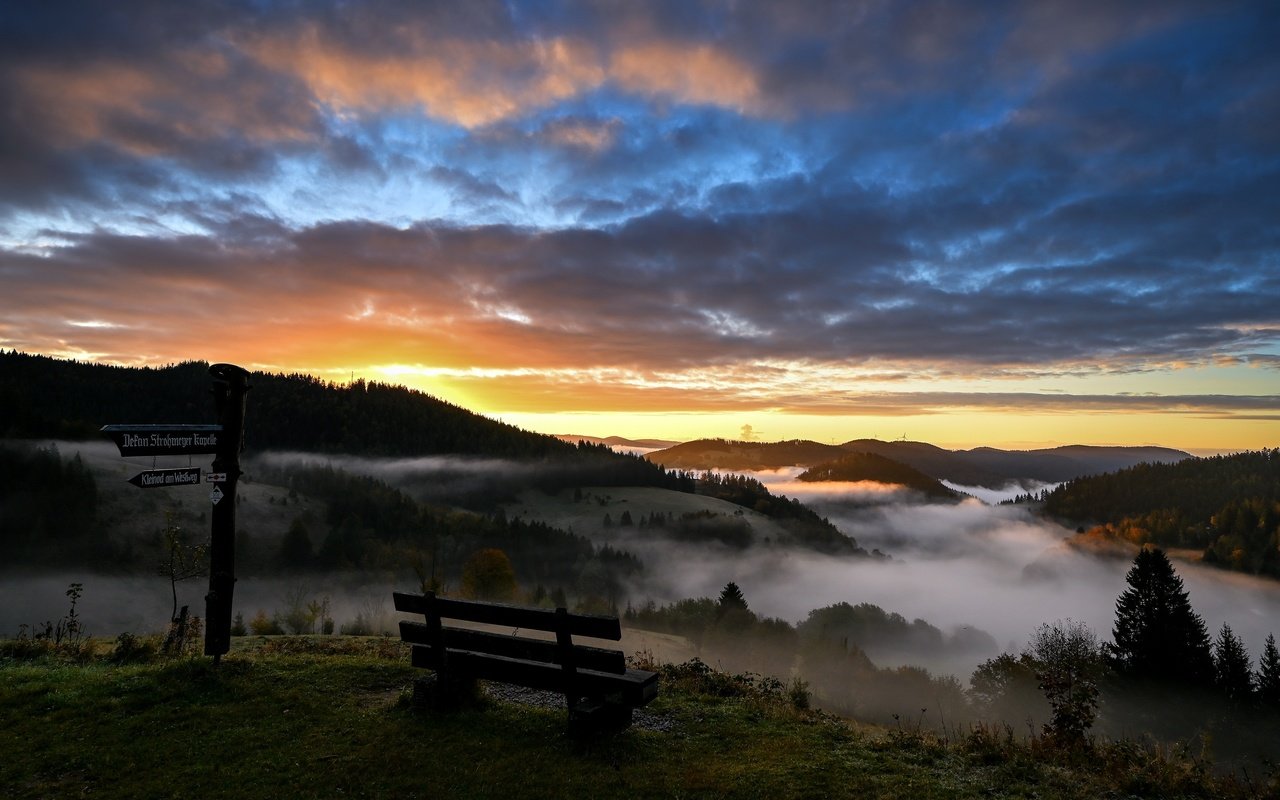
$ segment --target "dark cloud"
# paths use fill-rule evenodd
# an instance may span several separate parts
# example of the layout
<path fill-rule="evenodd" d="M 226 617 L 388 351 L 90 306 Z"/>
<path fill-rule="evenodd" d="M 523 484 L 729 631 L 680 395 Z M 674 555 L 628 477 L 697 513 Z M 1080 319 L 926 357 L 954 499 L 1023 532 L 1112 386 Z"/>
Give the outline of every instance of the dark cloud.
<path fill-rule="evenodd" d="M 269 343 L 271 364 L 315 356 L 305 337 L 344 337 L 327 349 L 490 368 L 705 369 L 776 361 L 963 374 L 1069 374 L 1100 368 L 1137 371 L 1174 363 L 1275 365 L 1279 300 L 1280 130 L 1280 15 L 1267 3 L 1037 1 L 1030 3 L 511 3 L 207 4 L 128 3 L 26 8 L 0 22 L 0 310 L 0 345 L 45 351 L 159 357 L 156 335 L 217 305 L 234 309 L 238 338 Z M 822 404 L 802 391 L 796 405 Z"/>

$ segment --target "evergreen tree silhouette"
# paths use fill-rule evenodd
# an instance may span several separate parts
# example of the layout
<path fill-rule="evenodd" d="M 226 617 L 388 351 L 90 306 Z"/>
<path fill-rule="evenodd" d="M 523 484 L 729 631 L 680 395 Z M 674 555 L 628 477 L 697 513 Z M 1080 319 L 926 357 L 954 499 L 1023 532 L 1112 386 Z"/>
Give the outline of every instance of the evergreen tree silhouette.
<path fill-rule="evenodd" d="M 1126 577 L 1128 588 L 1118 598 L 1113 640 L 1106 648 L 1110 664 L 1120 673 L 1134 678 L 1187 683 L 1208 686 L 1213 683 L 1215 672 L 1209 637 L 1204 622 L 1193 610 L 1182 582 L 1164 552 L 1157 548 L 1140 551 Z"/>
<path fill-rule="evenodd" d="M 1231 700 L 1241 702 L 1248 700 L 1253 693 L 1253 677 L 1249 656 L 1242 643 L 1234 634 L 1228 624 L 1224 623 L 1216 640 L 1213 651 L 1217 686 Z"/>
<path fill-rule="evenodd" d="M 1259 666 L 1256 685 L 1259 699 L 1263 705 L 1280 711 L 1280 651 L 1278 651 L 1274 634 L 1267 636 L 1262 654 L 1259 660 Z"/>

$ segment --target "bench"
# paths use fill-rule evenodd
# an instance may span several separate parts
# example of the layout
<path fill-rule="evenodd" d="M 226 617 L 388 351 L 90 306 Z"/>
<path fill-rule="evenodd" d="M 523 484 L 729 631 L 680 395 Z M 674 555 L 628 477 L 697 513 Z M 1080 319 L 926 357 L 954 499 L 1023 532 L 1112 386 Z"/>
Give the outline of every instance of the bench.
<path fill-rule="evenodd" d="M 474 696 L 476 678 L 553 691 L 565 695 L 569 716 L 569 732 L 579 734 L 621 729 L 631 725 L 633 709 L 649 703 L 657 694 L 657 673 L 628 668 L 622 651 L 573 643 L 573 636 L 619 641 L 622 635 L 618 617 L 570 613 L 562 607 L 554 610 L 488 602 L 435 597 L 434 593 L 414 594 L 395 592 L 393 596 L 396 611 L 423 614 L 426 622 L 400 621 L 401 640 L 412 645 L 412 666 L 434 670 L 434 675 L 415 684 L 415 704 L 440 709 L 454 708 Z M 445 620 L 555 633 L 555 640 L 447 626 Z"/>

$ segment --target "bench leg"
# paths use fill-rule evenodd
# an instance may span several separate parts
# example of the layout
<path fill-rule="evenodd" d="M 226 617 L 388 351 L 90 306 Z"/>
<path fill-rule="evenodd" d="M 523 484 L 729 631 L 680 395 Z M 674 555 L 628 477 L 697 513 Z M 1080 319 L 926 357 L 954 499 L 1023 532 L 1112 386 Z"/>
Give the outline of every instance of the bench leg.
<path fill-rule="evenodd" d="M 569 712 L 569 735 L 578 738 L 621 731 L 632 725 L 632 706 L 612 703 L 605 701 L 588 699 L 577 703 Z"/>
<path fill-rule="evenodd" d="M 416 710 L 449 711 L 476 705 L 479 700 L 478 684 L 474 678 L 447 676 L 440 673 L 435 673 L 415 679 L 413 687 L 412 707 Z"/>

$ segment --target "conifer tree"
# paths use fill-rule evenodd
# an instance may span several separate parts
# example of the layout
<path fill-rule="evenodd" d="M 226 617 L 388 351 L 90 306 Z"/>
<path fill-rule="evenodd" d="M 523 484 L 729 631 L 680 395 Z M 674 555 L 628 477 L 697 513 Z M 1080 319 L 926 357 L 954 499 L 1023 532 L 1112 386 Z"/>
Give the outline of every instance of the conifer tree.
<path fill-rule="evenodd" d="M 1234 634 L 1228 624 L 1224 623 L 1215 644 L 1213 652 L 1217 686 L 1230 700 L 1242 702 L 1249 698 L 1253 691 L 1253 678 L 1249 656 L 1242 643 Z"/>
<path fill-rule="evenodd" d="M 1275 637 L 1273 634 L 1267 636 L 1262 654 L 1259 660 L 1259 669 L 1257 675 L 1257 687 L 1258 697 L 1264 706 L 1280 710 L 1280 653 L 1277 649 Z"/>
<path fill-rule="evenodd" d="M 1182 582 L 1163 551 L 1157 548 L 1140 551 L 1126 577 L 1128 587 L 1117 600 L 1117 610 L 1112 642 L 1107 647 L 1109 661 L 1118 672 L 1134 678 L 1183 682 L 1207 686 L 1213 683 L 1215 673 L 1209 636 L 1203 621 L 1193 610 Z"/>
<path fill-rule="evenodd" d="M 730 609 L 748 610 L 748 606 L 743 593 L 736 583 L 731 581 L 725 585 L 718 600 L 719 613 L 722 615 Z"/>

